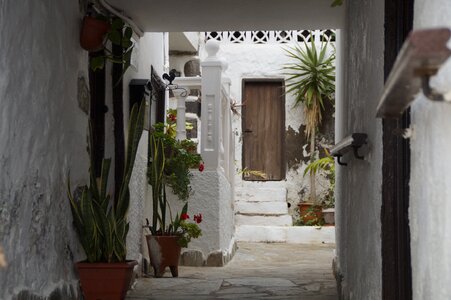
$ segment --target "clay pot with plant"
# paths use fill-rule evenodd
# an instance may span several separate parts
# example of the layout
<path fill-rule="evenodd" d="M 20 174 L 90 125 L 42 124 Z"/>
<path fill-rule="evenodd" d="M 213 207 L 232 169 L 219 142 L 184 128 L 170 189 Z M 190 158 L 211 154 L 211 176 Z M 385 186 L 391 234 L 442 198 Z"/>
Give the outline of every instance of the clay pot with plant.
<path fill-rule="evenodd" d="M 89 185 L 79 187 L 72 193 L 69 177 L 68 179 L 67 194 L 72 212 L 74 226 L 86 256 L 86 260 L 75 264 L 79 275 L 81 288 L 85 299 L 124 299 L 132 278 L 133 270 L 138 261 L 127 260 L 126 245 L 126 239 L 129 228 L 129 224 L 127 220 L 127 214 L 130 201 L 129 184 L 139 143 L 143 130 L 145 105 L 142 104 L 139 108 L 136 104 L 132 109 L 128 130 L 127 152 L 123 179 L 120 183 L 120 192 L 117 197 L 113 197 L 107 192 L 109 171 L 112 159 L 103 159 L 100 177 L 96 177 L 94 169 L 93 143 L 91 129 L 89 136 L 88 149 L 90 156 Z"/>
<path fill-rule="evenodd" d="M 304 42 L 304 47 L 298 44 L 290 48 L 285 49 L 287 56 L 294 61 L 283 66 L 287 77 L 287 93 L 293 93 L 295 97 L 295 106 L 303 104 L 304 110 L 304 114 L 306 122 L 306 127 L 305 131 L 306 135 L 310 140 L 310 162 L 314 161 L 317 152 L 315 143 L 317 128 L 321 123 L 322 119 L 322 113 L 324 109 L 324 101 L 333 101 L 333 96 L 335 89 L 335 67 L 334 65 L 335 55 L 334 51 L 328 53 L 329 40 L 322 42 L 318 50 L 314 42 L 314 38 L 311 34 L 310 39 L 310 43 Z M 316 190 L 315 175 L 310 172 L 310 193 L 309 198 L 306 202 L 311 202 L 315 205 L 320 205 L 320 201 L 317 199 Z"/>
<path fill-rule="evenodd" d="M 189 219 L 187 200 L 191 193 L 190 179 L 192 175 L 190 169 L 197 168 L 202 172 L 204 167 L 200 155 L 195 152 L 197 148 L 193 142 L 188 140 L 178 141 L 167 131 L 175 120 L 171 120 L 168 124 L 157 123 L 149 136 L 149 155 L 148 178 L 149 183 L 152 187 L 152 216 L 151 221 L 147 220 L 145 227 L 152 233 L 146 236 L 151 264 L 154 270 L 155 277 L 163 277 L 166 267 L 170 268 L 173 277 L 178 277 L 178 264 L 182 247 L 187 247 L 191 239 L 201 237 L 201 230 L 198 224 L 202 222 L 202 214 L 194 215 L 192 223 Z M 181 211 L 174 215 L 167 197 L 167 191 L 168 187 L 179 200 L 185 202 Z"/>
<path fill-rule="evenodd" d="M 89 15 L 86 15 L 83 19 L 80 34 L 80 43 L 81 47 L 87 51 L 91 52 L 95 52 L 103 49 L 106 35 L 111 28 L 111 24 L 109 22 L 106 18 L 101 16 L 97 17 Z"/>
<path fill-rule="evenodd" d="M 304 172 L 304 176 L 308 175 L 312 175 L 316 178 L 319 172 L 322 172 L 327 178 L 329 182 L 329 186 L 326 194 L 324 198 L 320 200 L 322 205 L 312 205 L 308 203 L 299 203 L 300 219 L 304 225 L 323 225 L 323 223 L 329 224 L 333 224 L 334 216 L 329 215 L 333 212 L 329 209 L 334 207 L 335 171 L 335 162 L 333 158 L 329 153 L 327 149 L 324 149 L 326 157 L 319 158 L 309 164 Z M 326 215 L 324 214 L 325 208 L 330 210 L 326 210 Z"/>

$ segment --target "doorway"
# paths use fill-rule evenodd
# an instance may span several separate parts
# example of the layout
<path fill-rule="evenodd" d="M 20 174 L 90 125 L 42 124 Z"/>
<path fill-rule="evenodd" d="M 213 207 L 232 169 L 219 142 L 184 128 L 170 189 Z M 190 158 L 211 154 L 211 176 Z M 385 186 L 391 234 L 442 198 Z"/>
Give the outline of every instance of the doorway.
<path fill-rule="evenodd" d="M 408 218 L 409 200 L 410 158 L 410 141 L 392 133 L 410 127 L 410 110 L 407 110 L 399 120 L 383 119 L 383 169 L 381 223 L 382 227 L 382 292 L 384 300 L 412 299 L 412 282 L 409 217 Z M 413 12 L 414 0 L 385 0 L 385 34 L 384 75 L 386 80 L 399 51 L 408 34 L 413 28 Z"/>
<path fill-rule="evenodd" d="M 253 174 L 243 172 L 243 179 L 249 181 L 279 181 L 285 179 L 285 157 L 284 153 L 285 145 L 285 112 L 284 79 L 243 79 L 243 91 L 242 127 L 243 137 L 243 147 L 242 152 L 243 170 L 248 170 L 262 172 L 266 176 L 260 176 Z"/>

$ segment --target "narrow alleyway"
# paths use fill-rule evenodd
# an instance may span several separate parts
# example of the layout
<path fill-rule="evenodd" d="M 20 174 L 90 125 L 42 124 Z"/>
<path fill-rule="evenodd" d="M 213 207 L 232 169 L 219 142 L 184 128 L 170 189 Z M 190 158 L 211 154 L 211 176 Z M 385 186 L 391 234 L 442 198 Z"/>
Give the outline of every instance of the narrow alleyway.
<path fill-rule="evenodd" d="M 128 295 L 127 300 L 154 299 L 239 299 L 292 299 L 333 300 L 337 299 L 336 285 L 332 273 L 333 245 L 308 245 L 277 243 L 238 243 L 239 248 L 232 261 L 226 266 L 221 268 L 209 267 L 179 267 L 179 278 L 170 278 L 169 270 L 163 278 L 142 278 Z"/>

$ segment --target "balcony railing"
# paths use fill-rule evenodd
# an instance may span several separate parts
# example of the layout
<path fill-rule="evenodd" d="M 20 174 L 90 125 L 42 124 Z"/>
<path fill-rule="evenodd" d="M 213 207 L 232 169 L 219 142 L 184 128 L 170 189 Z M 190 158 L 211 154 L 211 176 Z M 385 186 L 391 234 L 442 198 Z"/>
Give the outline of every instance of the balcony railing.
<path fill-rule="evenodd" d="M 206 42 L 207 40 L 215 40 L 221 43 L 242 44 L 280 44 L 300 42 L 311 42 L 312 38 L 317 44 L 323 41 L 328 41 L 335 42 L 335 30 L 329 29 L 324 30 L 301 30 L 279 31 L 235 31 L 213 32 L 204 32 Z"/>
<path fill-rule="evenodd" d="M 200 126 L 198 126 L 198 141 L 200 145 L 200 150 L 205 166 L 206 170 L 216 170 L 222 173 L 233 187 L 234 175 L 234 137 L 232 127 L 232 117 L 230 91 L 230 80 L 223 77 L 223 72 L 224 66 L 223 61 L 216 56 L 219 46 L 216 41 L 212 41 L 207 44 L 208 56 L 202 64 L 202 78 L 198 77 L 182 77 L 174 79 L 174 84 L 178 87 L 172 91 L 177 100 L 177 139 L 181 140 L 186 138 L 186 101 L 190 100 L 190 89 L 201 89 L 201 111 Z"/>

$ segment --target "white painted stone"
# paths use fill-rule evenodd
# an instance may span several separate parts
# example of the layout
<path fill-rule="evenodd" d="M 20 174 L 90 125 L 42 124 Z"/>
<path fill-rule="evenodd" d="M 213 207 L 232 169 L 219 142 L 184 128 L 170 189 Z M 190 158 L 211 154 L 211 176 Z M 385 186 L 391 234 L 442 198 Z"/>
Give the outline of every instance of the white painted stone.
<path fill-rule="evenodd" d="M 291 216 L 287 215 L 275 216 L 253 215 L 248 215 L 236 214 L 235 217 L 235 223 L 237 226 L 244 225 L 257 225 L 262 226 L 266 225 L 283 226 L 291 226 L 293 222 Z"/>
<path fill-rule="evenodd" d="M 409 220 L 411 235 L 412 292 L 414 300 L 427 299 L 451 299 L 451 258 L 450 254 L 451 242 L 451 217 L 451 174 L 449 170 L 451 159 L 449 152 L 451 145 L 451 138 L 449 134 L 449 129 L 451 125 L 451 107 L 449 103 L 430 102 L 420 92 L 411 106 L 411 118 L 415 136 L 410 140 L 411 150 L 410 204 L 409 215 Z M 416 0 L 414 11 L 414 29 L 441 27 L 451 28 L 451 6 L 449 0 Z M 451 92 L 451 63 L 449 59 L 438 72 L 437 76 L 432 77 L 431 85 L 439 92 Z M 447 45 L 451 49 L 451 41 Z"/>
<path fill-rule="evenodd" d="M 335 227 L 331 226 L 315 227 L 317 226 L 294 226 L 287 229 L 287 243 L 302 244 L 318 244 L 320 243 L 335 244 Z"/>
<path fill-rule="evenodd" d="M 292 226 L 288 227 L 282 226 L 255 226 L 243 225 L 241 226 L 237 226 L 236 233 L 236 238 L 238 241 L 255 242 L 280 242 L 296 244 L 335 244 L 335 227 L 330 226 L 326 227 L 302 226 Z"/>
<path fill-rule="evenodd" d="M 72 221 L 70 206 L 66 195 L 67 177 L 69 170 L 72 186 L 88 183 L 88 156 L 86 151 L 87 115 L 78 107 L 77 94 L 78 77 L 83 76 L 87 82 L 88 66 L 87 54 L 79 45 L 80 20 L 78 1 L 65 2 L 54 0 L 44 1 L 0 0 L 0 170 L 0 244 L 5 252 L 8 268 L 0 270 L 0 299 L 10 299 L 21 291 L 28 291 L 36 296 L 46 298 L 54 291 L 60 290 L 62 297 L 79 297 L 73 261 L 84 258 Z"/>
<path fill-rule="evenodd" d="M 344 33 L 340 51 L 344 56 L 339 58 L 346 67 L 341 81 L 344 85 L 342 93 L 344 96 L 337 105 L 340 107 L 336 122 L 341 137 L 346 136 L 354 132 L 364 132 L 368 134 L 369 150 L 364 160 L 356 160 L 350 155 L 347 167 L 336 166 L 336 191 L 335 216 L 337 235 L 338 272 L 343 278 L 341 291 L 343 299 L 382 299 L 381 217 L 382 188 L 382 121 L 375 118 L 376 108 L 383 91 L 384 80 L 384 3 L 380 1 L 347 1 L 346 6 L 349 13 L 347 19 L 348 27 Z"/>
<path fill-rule="evenodd" d="M 235 202 L 241 201 L 245 201 L 254 202 L 258 201 L 263 202 L 269 201 L 276 202 L 282 202 L 286 203 L 287 192 L 286 188 L 253 188 L 255 189 L 243 187 L 242 186 L 235 189 Z"/>
<path fill-rule="evenodd" d="M 237 241 L 256 242 L 286 242 L 286 233 L 287 235 L 286 227 L 280 226 L 258 226 L 246 225 L 236 226 L 236 230 L 235 234 Z"/>
<path fill-rule="evenodd" d="M 244 214 L 252 214 L 275 215 L 283 215 L 288 213 L 287 204 L 283 202 L 274 202 L 270 201 L 260 202 L 236 201 L 235 204 L 235 213 Z"/>
<path fill-rule="evenodd" d="M 147 243 L 144 235 L 150 232 L 143 230 L 142 225 L 145 224 L 145 218 L 150 218 L 150 206 L 151 190 L 147 179 L 148 131 L 145 130 L 141 138 L 129 187 L 130 189 L 130 204 L 128 214 L 128 219 L 130 223 L 130 228 L 127 237 L 127 255 L 129 259 L 136 259 L 140 265 L 143 256 L 148 259 L 148 252 Z M 158 74 L 163 74 L 164 55 L 163 48 L 163 33 L 146 33 L 139 39 L 138 44 L 140 50 L 140 54 L 137 58 L 137 68 L 129 68 L 124 75 L 124 128 L 127 128 L 129 116 L 127 112 L 129 111 L 129 96 L 128 83 L 133 79 L 150 79 L 151 65 Z M 150 119 L 153 125 L 155 123 L 156 107 L 155 103 L 151 103 L 151 115 Z M 113 178 L 113 173 L 110 173 L 111 179 Z M 112 123 L 111 118 L 107 123 Z M 111 152 L 110 156 L 114 155 Z"/>

